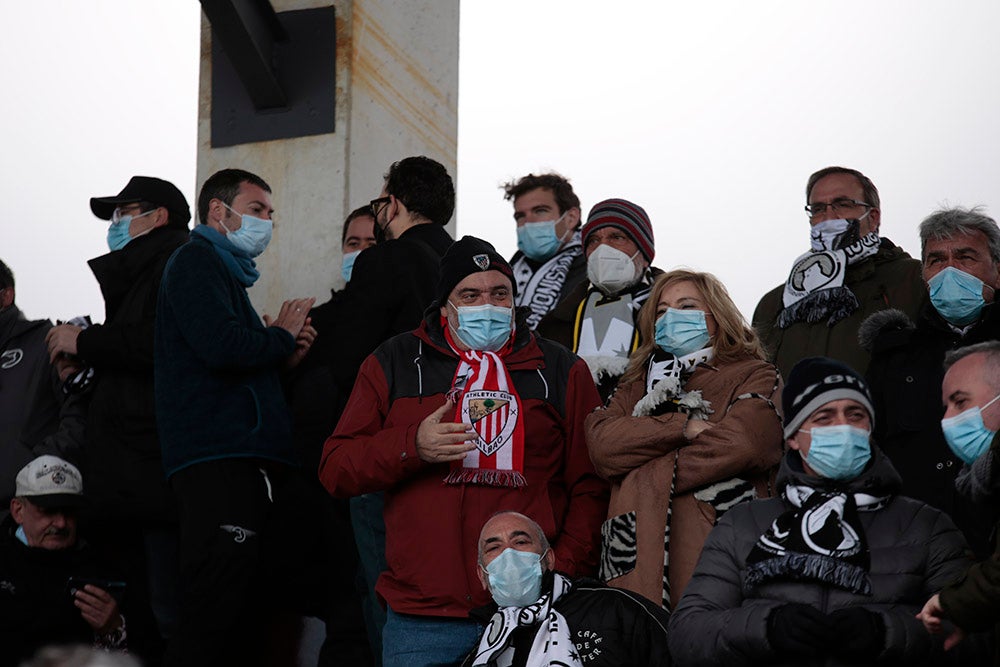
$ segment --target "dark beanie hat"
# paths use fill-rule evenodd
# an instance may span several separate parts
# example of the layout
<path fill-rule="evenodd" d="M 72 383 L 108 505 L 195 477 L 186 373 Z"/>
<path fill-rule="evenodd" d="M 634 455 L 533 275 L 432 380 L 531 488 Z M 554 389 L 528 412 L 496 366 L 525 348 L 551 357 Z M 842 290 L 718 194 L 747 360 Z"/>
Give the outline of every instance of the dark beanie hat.
<path fill-rule="evenodd" d="M 867 384 L 861 376 L 852 369 L 842 363 L 826 357 L 811 357 L 799 361 L 792 369 L 783 390 L 782 397 L 784 420 L 784 437 L 788 438 L 795 434 L 808 417 L 825 404 L 842 399 L 852 399 L 862 404 L 868 412 L 873 425 L 874 413 L 870 391 Z"/>
<path fill-rule="evenodd" d="M 464 236 L 450 246 L 441 260 L 440 269 L 440 277 L 437 293 L 437 305 L 444 304 L 454 287 L 465 278 L 473 273 L 494 270 L 503 273 L 511 282 L 512 295 L 516 296 L 516 287 L 511 266 L 504 258 L 499 255 L 491 244 L 473 236 Z"/>
<path fill-rule="evenodd" d="M 582 230 L 582 241 L 585 248 L 589 235 L 598 229 L 609 226 L 618 228 L 628 235 L 636 244 L 647 261 L 651 262 L 655 253 L 653 229 L 649 218 L 644 209 L 637 205 L 624 199 L 607 199 L 597 204 L 591 209 L 587 221 Z"/>

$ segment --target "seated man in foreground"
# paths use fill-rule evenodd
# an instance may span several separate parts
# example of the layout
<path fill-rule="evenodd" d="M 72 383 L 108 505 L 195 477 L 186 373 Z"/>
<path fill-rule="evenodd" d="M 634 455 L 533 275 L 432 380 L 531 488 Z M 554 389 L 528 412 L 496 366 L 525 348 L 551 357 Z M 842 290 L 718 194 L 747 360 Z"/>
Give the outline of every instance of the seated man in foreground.
<path fill-rule="evenodd" d="M 666 628 L 668 616 L 665 611 L 636 594 L 620 589 L 608 587 L 595 580 L 583 579 L 572 580 L 554 570 L 555 558 L 540 525 L 518 512 L 505 511 L 495 515 L 483 526 L 478 545 L 478 575 L 483 587 L 491 593 L 494 602 L 472 612 L 470 616 L 488 625 L 477 648 L 465 661 L 465 667 L 496 666 L 553 665 L 615 667 L 668 665 Z"/>
<path fill-rule="evenodd" d="M 948 516 L 926 504 L 898 495 L 902 482 L 887 458 L 870 441 L 873 411 L 868 387 L 859 375 L 837 361 L 822 357 L 805 359 L 795 365 L 783 392 L 784 434 L 788 448 L 777 478 L 778 497 L 739 505 L 727 512 L 709 536 L 692 579 L 670 622 L 670 646 L 675 665 L 881 664 L 936 665 L 943 663 L 940 640 L 932 639 L 915 616 L 926 598 L 960 574 L 967 565 L 964 539 Z"/>

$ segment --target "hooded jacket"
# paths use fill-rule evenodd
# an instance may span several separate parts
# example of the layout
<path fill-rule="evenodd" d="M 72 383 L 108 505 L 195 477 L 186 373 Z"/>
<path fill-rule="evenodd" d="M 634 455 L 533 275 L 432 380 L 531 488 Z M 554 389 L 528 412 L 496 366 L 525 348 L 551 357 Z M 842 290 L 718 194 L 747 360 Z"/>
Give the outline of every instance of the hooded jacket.
<path fill-rule="evenodd" d="M 574 576 L 593 575 L 597 560 L 598 530 L 607 510 L 607 485 L 595 474 L 584 442 L 583 417 L 600 402 L 586 365 L 560 345 L 538 338 L 519 322 L 513 350 L 503 359 L 519 396 L 525 436 L 524 475 L 528 484 L 521 488 L 443 483 L 450 466 L 423 462 L 416 451 L 416 433 L 422 420 L 443 405 L 458 366 L 458 358 L 443 338 L 438 307 L 432 305 L 418 330 L 389 339 L 365 360 L 339 425 L 326 443 L 318 476 L 328 492 L 342 498 L 385 489 L 386 558 L 389 568 L 381 575 L 376 590 L 395 613 L 465 618 L 470 610 L 490 600 L 477 576 L 477 542 L 482 525 L 498 510 L 513 510 L 529 516 L 540 525 L 553 546 L 557 568 Z"/>
<path fill-rule="evenodd" d="M 795 363 L 804 358 L 815 356 L 826 356 L 844 363 L 863 375 L 869 363 L 869 353 L 860 346 L 857 338 L 858 328 L 867 317 L 876 312 L 888 308 L 896 308 L 915 318 L 926 299 L 926 287 L 922 278 L 921 263 L 884 237 L 877 254 L 847 267 L 844 285 L 852 291 L 860 303 L 860 309 L 830 327 L 825 319 L 815 322 L 796 322 L 784 330 L 777 325 L 777 319 L 783 308 L 783 283 L 763 296 L 758 304 L 752 318 L 753 325 L 772 360 L 778 367 L 783 377 L 787 377 Z"/>
<path fill-rule="evenodd" d="M 880 615 L 885 627 L 884 644 L 876 664 L 942 665 L 941 639 L 930 636 L 915 617 L 927 599 L 968 567 L 963 536 L 945 514 L 921 502 L 898 495 L 901 481 L 890 461 L 873 446 L 873 457 L 864 471 L 851 481 L 839 482 L 805 474 L 798 451 L 786 453 L 776 483 L 783 496 L 744 504 L 728 512 L 708 537 L 692 579 L 669 625 L 669 642 L 675 665 L 707 667 L 713 665 L 815 665 L 836 666 L 846 664 L 833 658 L 814 660 L 782 657 L 773 648 L 767 635 L 768 617 L 775 609 L 789 603 L 806 603 L 825 613 L 857 606 Z M 861 595 L 815 581 L 776 580 L 760 585 L 751 596 L 745 596 L 741 583 L 747 574 L 747 557 L 757 541 L 777 517 L 793 508 L 783 495 L 789 483 L 822 489 L 891 497 L 880 509 L 858 512 L 870 552 L 871 596 Z"/>

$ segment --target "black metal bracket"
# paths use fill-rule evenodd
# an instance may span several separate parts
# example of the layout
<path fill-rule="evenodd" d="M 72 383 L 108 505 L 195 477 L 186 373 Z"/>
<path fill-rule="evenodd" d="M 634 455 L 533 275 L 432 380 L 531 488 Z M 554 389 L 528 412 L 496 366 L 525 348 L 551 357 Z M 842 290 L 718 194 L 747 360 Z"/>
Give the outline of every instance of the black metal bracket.
<path fill-rule="evenodd" d="M 211 142 L 214 147 L 329 133 L 334 131 L 336 52 L 336 26 L 334 6 L 277 13 L 267 0 L 201 0 L 201 5 L 212 27 L 212 79 Z"/>

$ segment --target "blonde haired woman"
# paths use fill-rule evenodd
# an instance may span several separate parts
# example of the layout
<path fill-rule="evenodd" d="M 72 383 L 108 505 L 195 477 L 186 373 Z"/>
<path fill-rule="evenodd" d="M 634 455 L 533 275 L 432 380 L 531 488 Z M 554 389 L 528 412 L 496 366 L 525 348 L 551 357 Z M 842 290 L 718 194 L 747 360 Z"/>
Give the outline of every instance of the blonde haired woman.
<path fill-rule="evenodd" d="M 669 609 L 679 600 L 697 562 L 705 538 L 719 517 L 736 503 L 770 495 L 770 478 L 783 453 L 780 411 L 781 380 L 777 369 L 767 361 L 759 339 L 738 310 L 721 282 L 711 274 L 678 269 L 659 276 L 638 318 L 643 344 L 630 357 L 629 366 L 608 406 L 591 414 L 586 421 L 587 443 L 597 471 L 613 483 L 609 517 L 602 529 L 601 577 L 610 584 L 634 591 Z"/>

